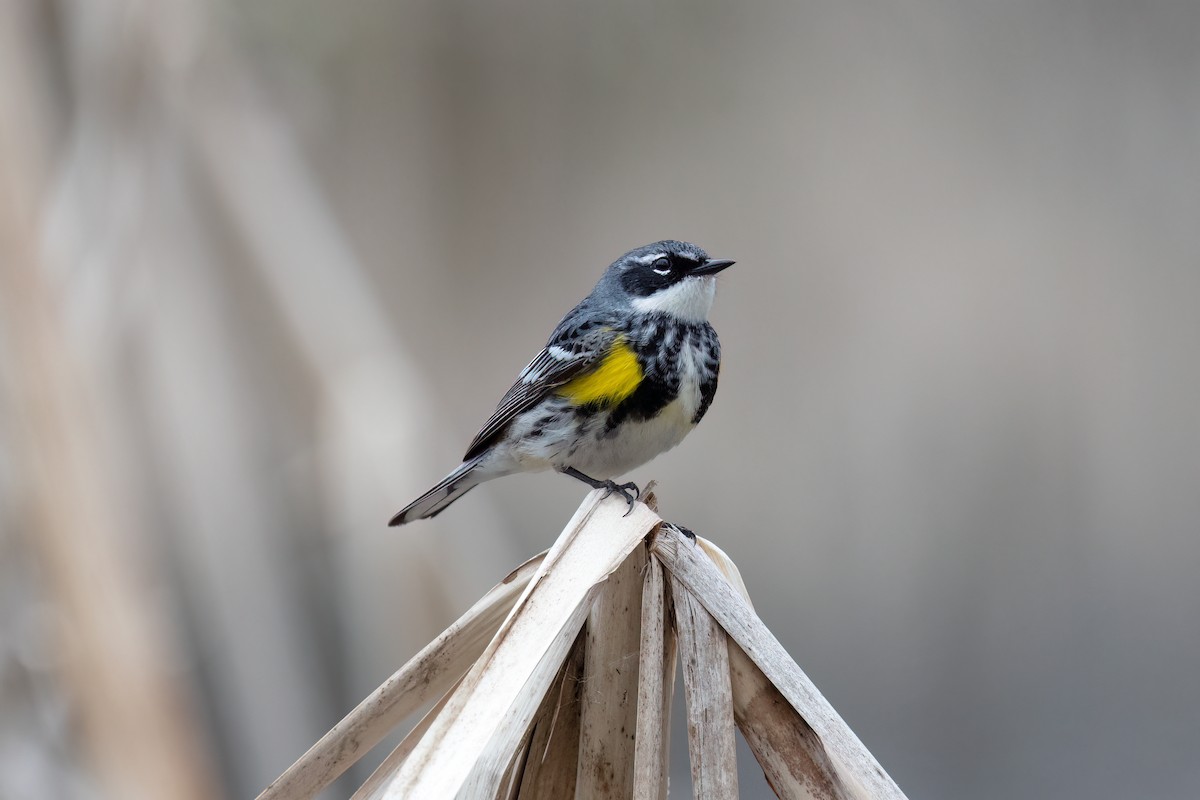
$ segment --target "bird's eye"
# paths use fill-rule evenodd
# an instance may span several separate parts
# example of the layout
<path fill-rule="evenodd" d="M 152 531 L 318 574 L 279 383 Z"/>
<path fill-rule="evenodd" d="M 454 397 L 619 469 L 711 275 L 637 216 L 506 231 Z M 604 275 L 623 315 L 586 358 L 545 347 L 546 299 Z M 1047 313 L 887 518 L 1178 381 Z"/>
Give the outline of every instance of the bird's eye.
<path fill-rule="evenodd" d="M 671 271 L 670 261 L 665 257 L 659 257 L 653 264 L 653 271 L 660 275 L 668 275 Z"/>

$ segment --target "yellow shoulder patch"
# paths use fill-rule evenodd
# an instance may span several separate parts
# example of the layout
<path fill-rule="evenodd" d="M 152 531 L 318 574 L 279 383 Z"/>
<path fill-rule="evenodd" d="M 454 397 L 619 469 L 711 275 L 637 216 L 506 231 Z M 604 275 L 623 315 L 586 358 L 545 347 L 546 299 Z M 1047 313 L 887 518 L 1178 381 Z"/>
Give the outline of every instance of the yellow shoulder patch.
<path fill-rule="evenodd" d="M 635 352 L 623 338 L 618 338 L 608 353 L 595 369 L 563 385 L 558 392 L 576 405 L 595 404 L 605 406 L 616 404 L 630 396 L 642 382 L 643 374 Z"/>

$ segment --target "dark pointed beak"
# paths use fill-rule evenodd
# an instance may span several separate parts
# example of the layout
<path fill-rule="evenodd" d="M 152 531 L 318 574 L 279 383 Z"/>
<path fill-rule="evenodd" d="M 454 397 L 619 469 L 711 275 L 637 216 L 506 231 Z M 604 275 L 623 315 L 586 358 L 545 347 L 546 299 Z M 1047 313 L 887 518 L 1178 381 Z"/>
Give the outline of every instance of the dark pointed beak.
<path fill-rule="evenodd" d="M 737 262 L 727 259 L 710 259 L 689 273 L 692 276 L 696 276 L 713 275 L 731 266 Z"/>

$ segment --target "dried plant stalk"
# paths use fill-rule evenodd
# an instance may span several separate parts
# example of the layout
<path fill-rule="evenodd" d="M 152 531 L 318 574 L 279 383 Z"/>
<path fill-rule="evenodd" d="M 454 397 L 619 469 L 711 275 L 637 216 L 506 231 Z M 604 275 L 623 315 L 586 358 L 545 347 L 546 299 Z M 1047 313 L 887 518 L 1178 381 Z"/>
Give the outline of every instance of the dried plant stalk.
<path fill-rule="evenodd" d="M 708 539 L 697 535 L 695 541 L 696 545 L 706 554 L 717 570 L 738 593 L 749 607 L 753 610 L 753 604 L 739 570 L 737 566 L 722 549 Z"/>
<path fill-rule="evenodd" d="M 740 647 L 731 641 L 728 648 L 735 720 L 750 748 L 762 768 L 770 786 L 781 800 L 841 800 L 850 797 L 842 786 L 819 738 L 779 691 L 754 664 Z"/>
<path fill-rule="evenodd" d="M 903 800 L 904 796 L 752 611 L 738 568 L 718 547 L 700 537 L 690 540 L 642 504 L 626 518 L 623 502 L 592 492 L 544 558 L 527 563 L 496 589 L 461 620 L 425 652 L 479 653 L 474 665 L 422 720 L 354 796 L 353 800 L 451 797 L 488 800 L 557 800 L 564 797 L 633 797 L 642 800 L 666 800 L 668 736 L 677 649 L 681 648 L 694 795 L 722 800 L 738 796 L 734 724 L 740 727 L 776 794 L 790 800 Z M 329 755 L 352 730 L 381 735 L 403 705 L 433 694 L 431 689 L 388 690 L 387 684 L 374 694 L 388 699 L 382 710 L 366 702 L 328 735 L 324 752 L 316 747 L 292 768 L 298 773 L 332 778 Z M 408 685 L 414 677 L 407 666 L 392 681 Z M 497 632 L 484 648 L 474 638 L 486 630 Z M 440 662 L 441 687 L 454 672 Z M 343 770 L 351 758 L 333 760 Z M 511 605 L 503 624 L 495 621 Z"/>
<path fill-rule="evenodd" d="M 651 555 L 646 566 L 641 605 L 641 633 L 633 794 L 634 800 L 659 800 L 666 797 L 667 781 L 667 755 L 665 733 L 669 726 L 669 713 L 664 714 L 664 668 L 665 658 L 664 633 L 665 626 L 664 578 L 662 566 L 658 559 Z M 675 663 L 672 657 L 671 668 L 673 673 Z"/>
<path fill-rule="evenodd" d="M 37 555 L 48 593 L 63 632 L 61 676 L 70 695 L 71 729 L 90 761 L 88 793 L 139 800 L 167 797 L 194 800 L 215 796 L 219 782 L 203 742 L 198 716 L 180 670 L 178 649 L 152 572 L 137 545 L 150 539 L 139 525 L 121 476 L 122 453 L 113 446 L 107 424 L 120 414 L 88 379 L 87 362 L 72 338 L 68 303 L 50 275 L 96 272 L 98 241 L 89 241 L 87 264 L 60 264 L 38 240 L 46 235 L 48 155 L 62 143 L 40 124 L 44 110 L 34 98 L 44 64 L 89 64 L 108 90 L 120 90 L 125 100 L 133 82 L 108 68 L 110 64 L 128 65 L 125 54 L 88 29 L 86 37 L 74 24 L 84 13 L 55 16 L 55 27 L 72 49 L 43 58 L 35 54 L 56 36 L 43 36 L 41 14 L 55 15 L 45 4 L 0 3 L 0 260 L 0 354 L 5 380 L 0 388 L 13 394 L 2 405 L 13 414 L 12 439 L 1 457 L 28 495 L 5 514 L 19 529 Z M 71 109 L 76 129 L 93 130 L 97 127 L 92 102 Z M 106 57 L 98 59 L 87 48 L 99 48 Z"/>
<path fill-rule="evenodd" d="M 421 719 L 373 772 L 358 790 L 352 795 L 351 800 L 378 800 L 382 795 L 383 788 L 388 778 L 397 771 L 448 702 L 450 698 L 461 683 L 461 678 Z"/>
<path fill-rule="evenodd" d="M 776 795 L 786 800 L 837 800 L 847 796 L 827 758 L 820 740 L 805 721 L 736 644 L 729 641 L 728 651 L 735 720 Z M 752 606 L 745 584 L 735 563 L 714 543 L 697 535 L 696 543 L 731 586 Z"/>
<path fill-rule="evenodd" d="M 530 581 L 545 557 L 545 552 L 522 564 L 363 701 L 258 796 L 258 800 L 277 800 L 313 797 L 380 741 L 408 715 L 430 699 L 442 693 L 466 672 L 483 651 Z"/>
<path fill-rule="evenodd" d="M 585 635 L 581 632 L 565 662 L 559 676 L 547 692 L 535 717 L 518 796 L 527 800 L 551 800 L 574 797 L 579 758 L 582 691 L 583 687 Z"/>
<path fill-rule="evenodd" d="M 728 656 L 725 633 L 697 598 L 681 582 L 673 581 L 676 628 L 678 632 L 687 709 L 689 748 L 694 795 L 699 798 L 733 798 L 738 796 L 734 723 Z"/>
<path fill-rule="evenodd" d="M 642 504 L 625 517 L 626 505 L 617 497 L 602 498 L 604 492 L 594 491 L 587 498 L 543 562 L 520 601 L 431 728 L 388 785 L 385 798 L 445 798 L 457 796 L 480 797 L 495 795 L 513 752 L 521 740 L 583 622 L 600 585 L 642 541 L 659 519 Z"/>
<path fill-rule="evenodd" d="M 521 784 L 523 771 L 528 755 L 529 739 L 527 737 L 512 757 L 508 766 L 503 773 L 498 789 L 494 796 L 495 800 L 517 800 L 518 794 Z"/>
<path fill-rule="evenodd" d="M 643 577 L 647 556 L 645 547 L 637 547 L 610 577 L 593 604 L 588 616 L 582 708 L 576 800 L 624 799 L 631 795 L 633 783 L 635 736 L 637 718 Z"/>
<path fill-rule="evenodd" d="M 651 551 L 661 559 L 675 581 L 687 587 L 816 733 L 836 774 L 850 797 L 877 800 L 896 800 L 905 797 L 899 788 L 742 598 L 697 546 L 676 530 L 663 525 L 653 540 Z"/>

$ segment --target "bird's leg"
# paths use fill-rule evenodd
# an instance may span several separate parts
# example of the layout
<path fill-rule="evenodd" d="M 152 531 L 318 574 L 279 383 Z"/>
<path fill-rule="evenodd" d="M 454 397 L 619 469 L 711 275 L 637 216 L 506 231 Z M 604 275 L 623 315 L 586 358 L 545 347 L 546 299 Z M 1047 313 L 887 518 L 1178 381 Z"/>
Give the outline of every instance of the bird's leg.
<path fill-rule="evenodd" d="M 631 513 L 635 503 L 640 497 L 640 490 L 635 483 L 629 482 L 622 484 L 618 484 L 611 480 L 601 480 L 593 478 L 572 467 L 563 467 L 560 471 L 565 474 L 581 481 L 596 489 L 606 489 L 605 498 L 614 493 L 618 493 L 627 501 L 628 507 L 625 516 Z"/>

